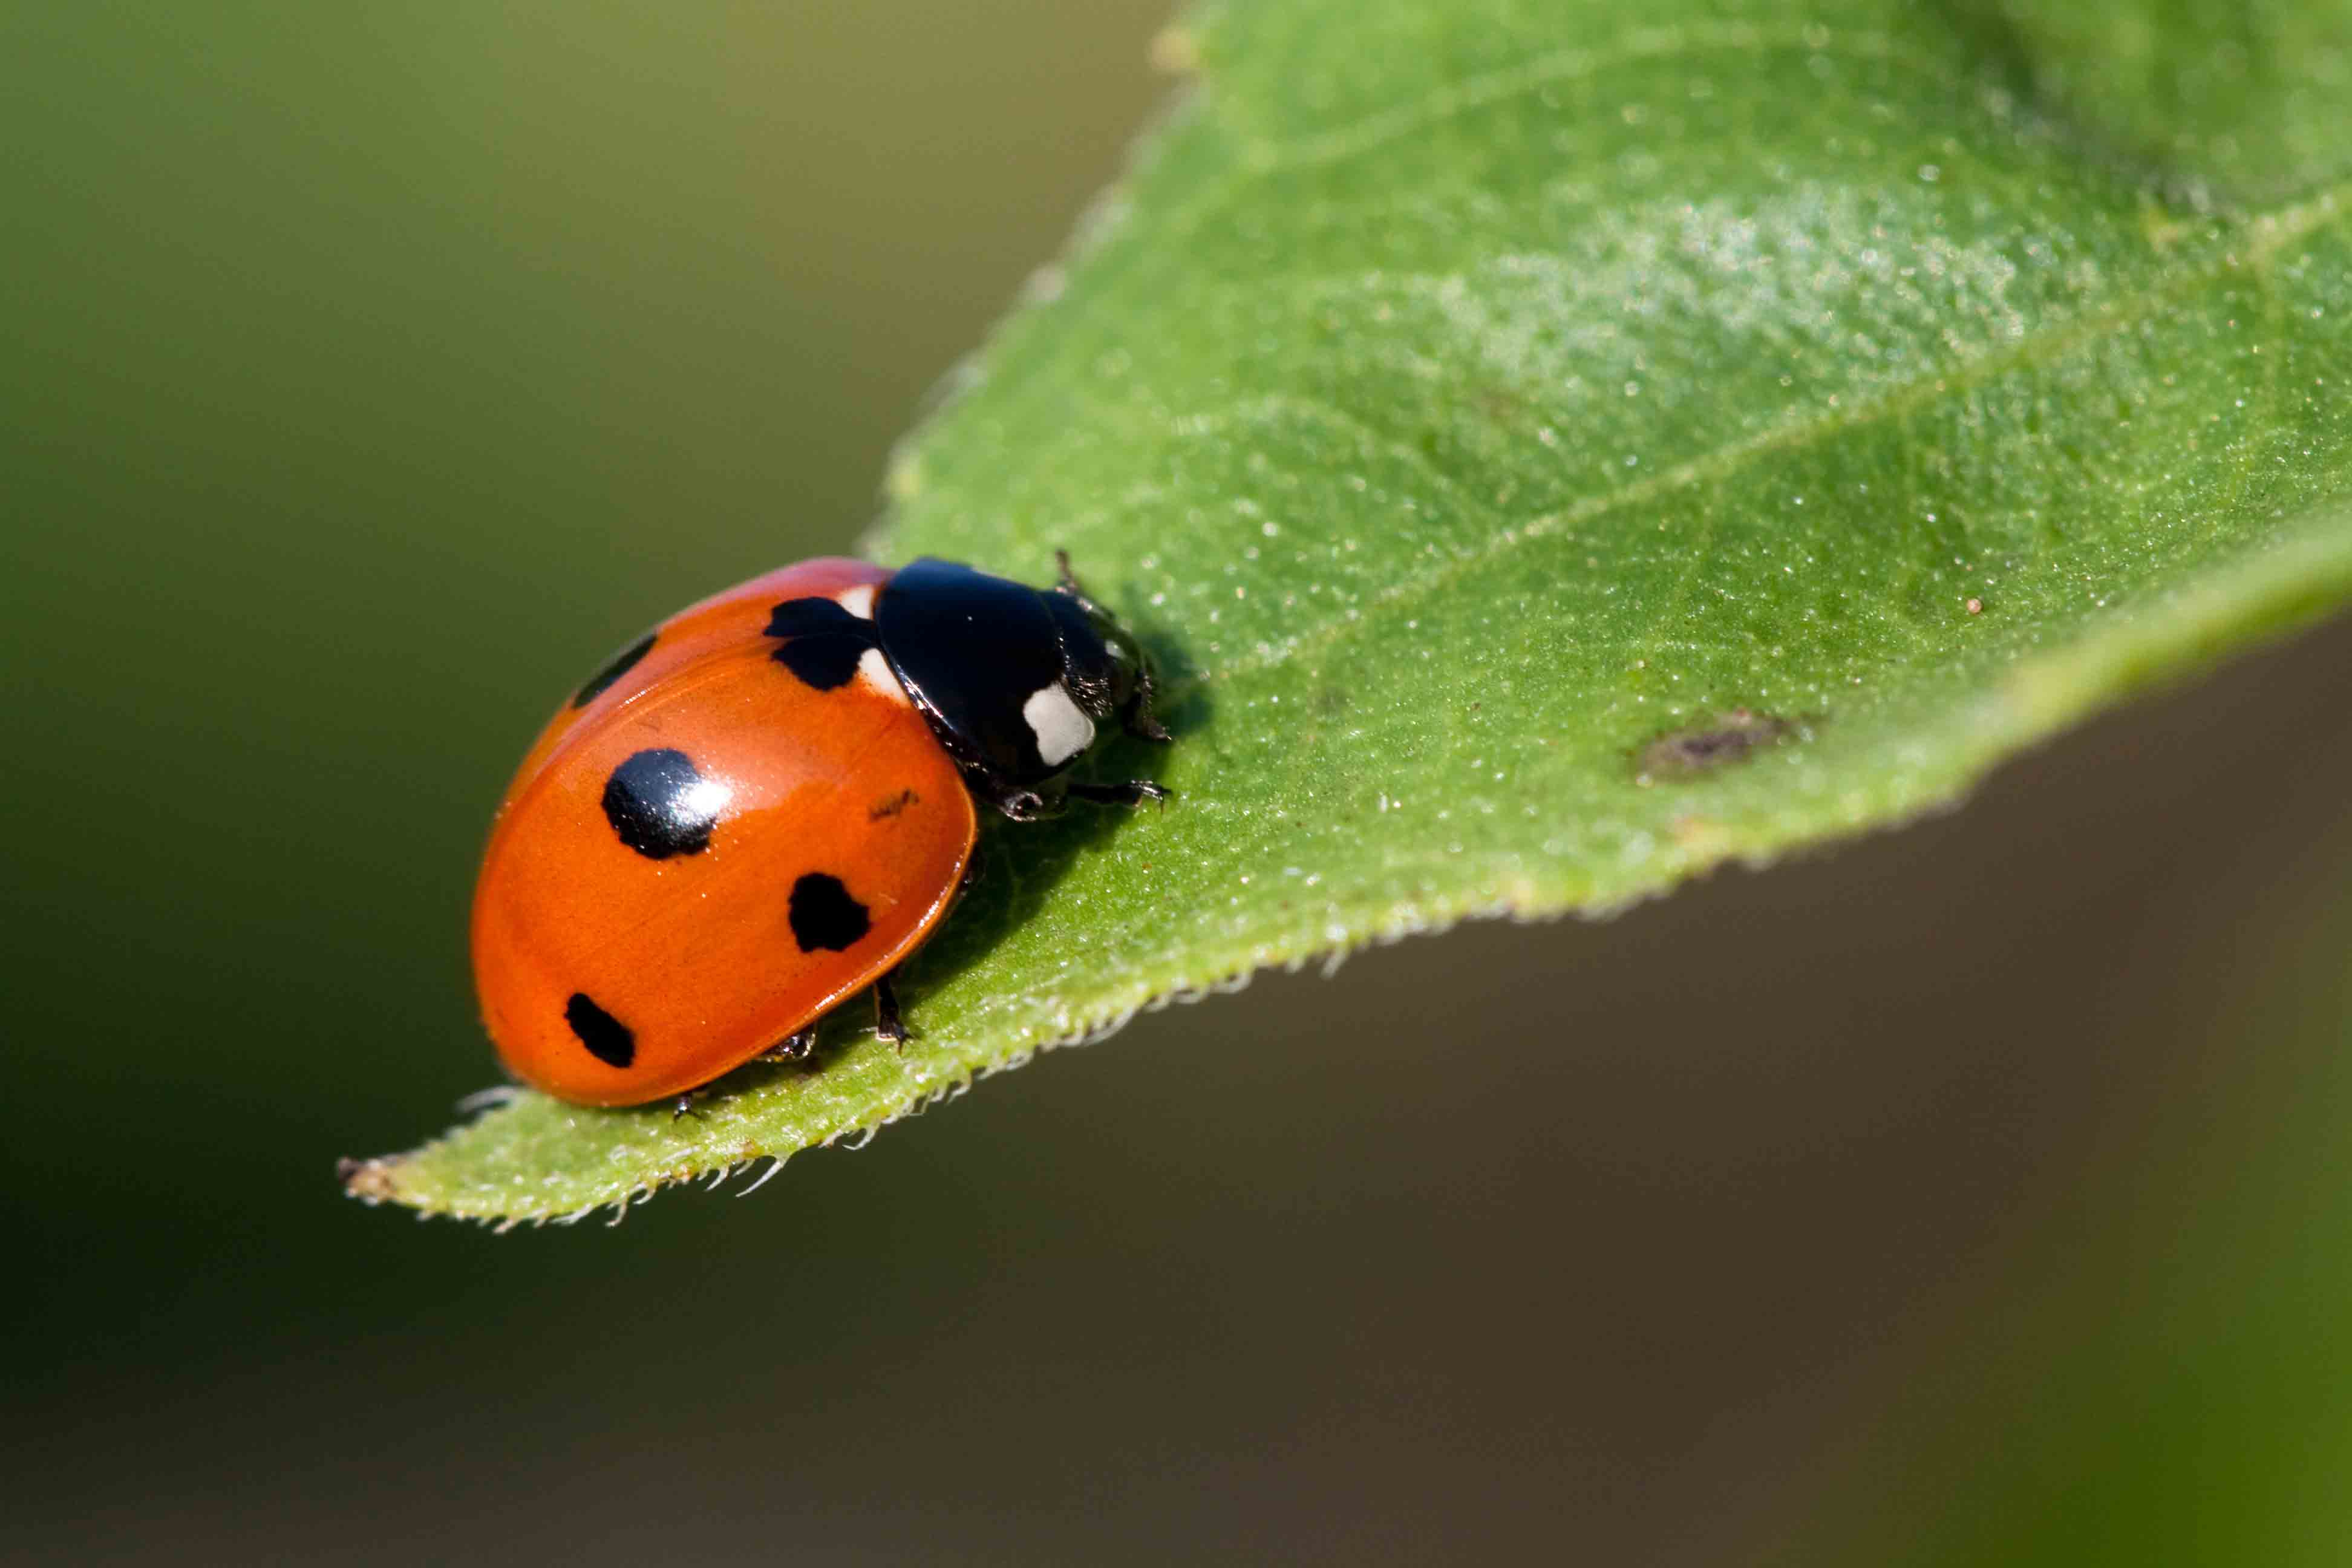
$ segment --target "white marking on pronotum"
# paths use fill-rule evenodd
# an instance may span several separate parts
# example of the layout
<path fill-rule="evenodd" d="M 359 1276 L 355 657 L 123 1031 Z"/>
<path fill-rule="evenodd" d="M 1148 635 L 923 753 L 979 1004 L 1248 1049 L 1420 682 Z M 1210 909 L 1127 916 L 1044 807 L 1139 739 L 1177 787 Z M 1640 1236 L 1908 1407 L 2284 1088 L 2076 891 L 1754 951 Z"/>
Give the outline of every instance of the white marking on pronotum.
<path fill-rule="evenodd" d="M 859 674 L 867 685 L 878 694 L 903 706 L 912 706 L 911 700 L 891 668 L 886 657 L 878 647 L 869 647 L 861 655 L 858 666 Z"/>
<path fill-rule="evenodd" d="M 1057 681 L 1038 689 L 1023 705 L 1023 716 L 1034 732 L 1041 760 L 1047 767 L 1057 767 L 1087 749 L 1096 735 L 1094 722 L 1076 706 L 1065 688 Z"/>
<path fill-rule="evenodd" d="M 836 596 L 836 602 L 852 615 L 862 619 L 872 620 L 876 585 L 869 584 L 856 585 L 845 590 Z"/>

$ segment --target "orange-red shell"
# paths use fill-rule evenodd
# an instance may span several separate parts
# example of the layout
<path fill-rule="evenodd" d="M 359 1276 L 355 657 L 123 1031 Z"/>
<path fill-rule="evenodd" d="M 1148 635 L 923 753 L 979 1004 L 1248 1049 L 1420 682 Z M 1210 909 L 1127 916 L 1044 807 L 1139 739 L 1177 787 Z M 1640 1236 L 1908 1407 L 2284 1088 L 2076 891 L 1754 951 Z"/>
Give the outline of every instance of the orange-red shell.
<path fill-rule="evenodd" d="M 878 587 L 891 574 L 864 562 L 822 558 L 772 573 L 689 608 L 659 627 L 648 647 L 585 700 L 557 714 L 527 755 L 498 813 L 478 886 L 472 924 L 473 965 L 486 1021 L 503 1060 L 519 1077 L 564 1100 L 604 1105 L 638 1104 L 693 1089 L 776 1045 L 893 967 L 931 931 L 959 888 L 978 830 L 973 805 L 955 765 L 875 655 L 847 684 L 819 691 L 773 658 L 768 616 L 779 602 Z M 688 757 L 716 816 L 700 847 L 654 858 L 624 840 L 604 802 L 616 768 L 647 751 Z M 796 884 L 806 877 L 836 880 L 868 924 L 842 948 L 803 946 L 789 909 Z M 626 1049 L 590 1049 L 577 1024 L 580 997 L 627 1034 Z"/>

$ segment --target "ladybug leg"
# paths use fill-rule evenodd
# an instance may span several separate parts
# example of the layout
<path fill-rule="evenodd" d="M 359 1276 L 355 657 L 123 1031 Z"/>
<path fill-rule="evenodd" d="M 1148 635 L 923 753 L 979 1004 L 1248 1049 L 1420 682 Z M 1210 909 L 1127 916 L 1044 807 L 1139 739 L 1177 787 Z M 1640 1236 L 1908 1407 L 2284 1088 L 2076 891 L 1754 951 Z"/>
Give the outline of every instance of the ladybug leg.
<path fill-rule="evenodd" d="M 1172 738 L 1154 713 L 1155 685 L 1151 669 L 1147 662 L 1139 669 L 1133 691 L 1121 715 L 1122 725 L 1129 734 L 1158 743 L 1168 743 Z"/>
<path fill-rule="evenodd" d="M 963 771 L 967 785 L 978 800 L 995 808 L 1008 819 L 1017 822 L 1032 822 L 1055 814 L 1055 805 L 1038 791 L 1014 784 L 984 768 L 966 767 Z"/>
<path fill-rule="evenodd" d="M 875 1033 L 877 1037 L 889 1042 L 902 1050 L 911 1033 L 902 1021 L 893 982 L 896 973 L 895 969 L 877 978 L 872 985 L 876 1014 Z"/>
<path fill-rule="evenodd" d="M 1164 803 L 1172 793 L 1154 781 L 1137 779 L 1115 784 L 1094 784 L 1074 782 L 1067 785 L 1067 794 L 1074 797 L 1097 804 L 1139 806 L 1147 799 Z"/>
<path fill-rule="evenodd" d="M 1092 615 L 1102 616 L 1106 613 L 1087 596 L 1075 576 L 1067 552 L 1058 549 L 1055 552 L 1057 573 L 1056 590 L 1075 600 L 1082 609 Z"/>
<path fill-rule="evenodd" d="M 708 1090 L 706 1086 L 679 1094 L 673 1102 L 672 1122 L 692 1114 L 699 1120 L 700 1112 L 696 1108 L 696 1100 Z"/>

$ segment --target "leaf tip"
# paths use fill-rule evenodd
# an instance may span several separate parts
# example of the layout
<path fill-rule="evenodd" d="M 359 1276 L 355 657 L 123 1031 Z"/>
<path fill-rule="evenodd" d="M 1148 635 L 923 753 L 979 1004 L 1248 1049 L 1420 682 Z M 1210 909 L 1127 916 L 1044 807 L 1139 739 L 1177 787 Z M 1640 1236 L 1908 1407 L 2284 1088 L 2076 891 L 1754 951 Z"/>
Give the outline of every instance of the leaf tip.
<path fill-rule="evenodd" d="M 365 1159 L 341 1158 L 337 1163 L 337 1176 L 347 1196 L 355 1198 L 372 1206 L 398 1197 L 393 1173 L 405 1156 L 393 1155 Z"/>

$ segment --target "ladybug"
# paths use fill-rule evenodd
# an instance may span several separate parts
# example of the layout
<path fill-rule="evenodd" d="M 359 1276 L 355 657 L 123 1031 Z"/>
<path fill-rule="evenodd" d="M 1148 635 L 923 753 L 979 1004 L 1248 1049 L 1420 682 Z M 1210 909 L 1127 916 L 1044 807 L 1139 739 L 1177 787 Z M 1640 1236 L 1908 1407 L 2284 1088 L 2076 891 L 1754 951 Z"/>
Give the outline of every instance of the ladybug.
<path fill-rule="evenodd" d="M 558 712 L 528 753 L 498 810 L 477 888 L 470 936 L 477 986 L 489 1034 L 512 1073 L 562 1100 L 606 1107 L 678 1100 L 758 1056 L 805 1057 L 818 1019 L 860 989 L 872 988 L 878 1037 L 905 1040 L 890 976 L 941 920 L 968 877 L 982 805 L 1019 822 L 1054 814 L 1066 798 L 1130 805 L 1167 795 L 1153 781 L 1087 784 L 1063 776 L 1115 720 L 1129 735 L 1168 741 L 1153 711 L 1153 672 L 1132 638 L 1080 589 L 1061 555 L 1059 582 L 1045 591 L 929 557 L 895 571 L 849 558 L 814 559 L 765 574 L 685 610 L 615 656 Z"/>

